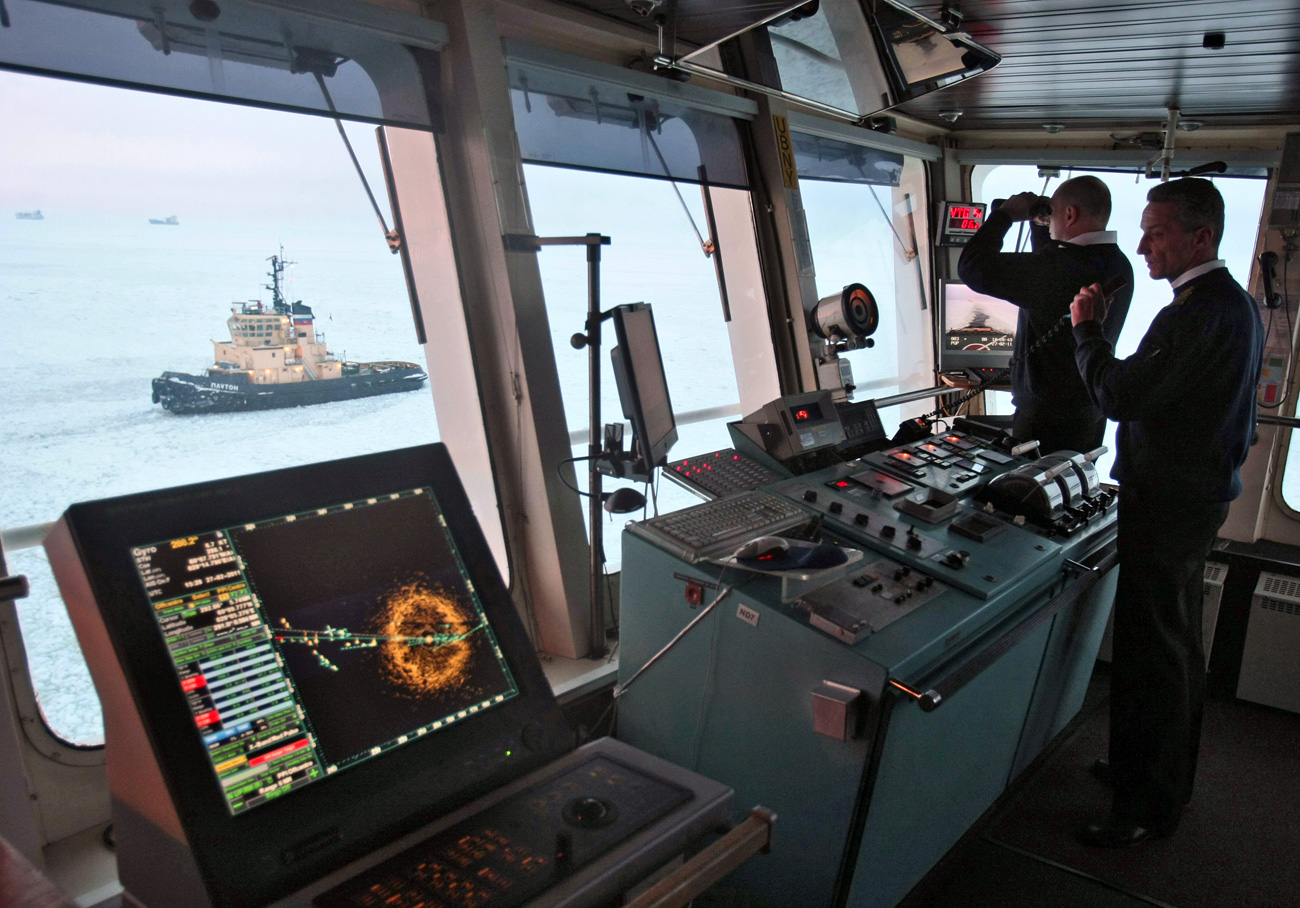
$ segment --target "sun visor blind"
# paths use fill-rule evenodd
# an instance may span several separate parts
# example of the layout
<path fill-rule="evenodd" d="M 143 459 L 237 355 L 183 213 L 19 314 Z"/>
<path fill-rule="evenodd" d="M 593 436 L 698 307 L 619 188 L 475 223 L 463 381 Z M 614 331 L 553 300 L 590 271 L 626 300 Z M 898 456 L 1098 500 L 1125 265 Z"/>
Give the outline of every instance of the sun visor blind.
<path fill-rule="evenodd" d="M 798 132 L 791 132 L 797 171 L 800 178 L 882 185 L 899 187 L 904 159 L 902 154 Z"/>
<path fill-rule="evenodd" d="M 85 0 L 69 3 L 38 0 L 3 0 L 4 21 L 0 23 L 0 67 L 97 82 L 311 113 L 331 113 L 330 101 L 339 115 L 352 119 L 416 128 L 439 129 L 437 51 L 447 43 L 447 28 L 438 22 L 336 0 L 198 0 Z"/>
<path fill-rule="evenodd" d="M 699 183 L 702 164 L 711 184 L 741 188 L 748 186 L 736 118 L 752 119 L 758 110 L 752 101 L 648 75 L 506 42 L 513 110 L 521 154 L 525 161 Z"/>

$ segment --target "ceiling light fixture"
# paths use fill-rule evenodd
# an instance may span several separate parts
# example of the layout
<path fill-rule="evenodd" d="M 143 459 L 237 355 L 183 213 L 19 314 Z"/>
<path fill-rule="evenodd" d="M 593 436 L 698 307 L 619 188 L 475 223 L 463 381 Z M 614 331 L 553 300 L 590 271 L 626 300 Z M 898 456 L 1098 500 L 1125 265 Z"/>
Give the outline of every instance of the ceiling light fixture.
<path fill-rule="evenodd" d="M 949 123 L 954 123 L 963 115 L 963 111 L 959 110 L 943 110 L 938 113 L 939 118 Z"/>
<path fill-rule="evenodd" d="M 1058 123 L 1043 123 L 1043 129 L 1050 134 L 1056 134 L 1062 132 L 1065 128 L 1064 124 Z"/>

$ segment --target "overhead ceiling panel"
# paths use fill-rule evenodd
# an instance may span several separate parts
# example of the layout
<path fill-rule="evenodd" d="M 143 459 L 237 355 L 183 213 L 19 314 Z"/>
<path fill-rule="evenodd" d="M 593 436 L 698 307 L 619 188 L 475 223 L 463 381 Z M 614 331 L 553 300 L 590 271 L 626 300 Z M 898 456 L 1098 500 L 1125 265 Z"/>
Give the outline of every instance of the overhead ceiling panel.
<path fill-rule="evenodd" d="M 1252 0 L 1243 3 L 1218 0 L 1136 0 L 1113 2 L 1086 0 L 966 0 L 959 4 L 972 37 L 1004 57 L 999 67 L 975 79 L 899 106 L 901 111 L 936 123 L 960 113 L 955 130 L 1021 127 L 1053 123 L 1095 126 L 1164 122 L 1167 108 L 1178 107 L 1185 118 L 1231 124 L 1293 121 L 1300 108 L 1300 5 L 1291 0 Z M 1224 46 L 1218 50 L 1204 47 L 1207 32 L 1223 34 Z M 941 4 L 916 5 L 923 12 L 941 9 Z"/>
<path fill-rule="evenodd" d="M 931 0 L 907 4 L 930 19 L 939 19 L 946 8 L 960 14 L 971 38 L 1003 57 L 992 71 L 899 105 L 900 112 L 959 131 L 1040 126 L 1045 123 L 1106 128 L 1165 123 L 1168 107 L 1178 107 L 1185 118 L 1230 125 L 1294 122 L 1300 109 L 1300 1 L 1281 0 L 950 0 L 946 3 Z M 718 0 L 566 0 L 574 5 L 655 31 L 657 15 L 663 15 L 670 54 L 674 37 L 686 45 L 706 45 L 791 7 L 790 1 L 734 3 Z M 1202 46 L 1207 32 L 1222 32 L 1225 46 L 1217 50 Z M 869 10 L 874 0 L 861 0 Z"/>

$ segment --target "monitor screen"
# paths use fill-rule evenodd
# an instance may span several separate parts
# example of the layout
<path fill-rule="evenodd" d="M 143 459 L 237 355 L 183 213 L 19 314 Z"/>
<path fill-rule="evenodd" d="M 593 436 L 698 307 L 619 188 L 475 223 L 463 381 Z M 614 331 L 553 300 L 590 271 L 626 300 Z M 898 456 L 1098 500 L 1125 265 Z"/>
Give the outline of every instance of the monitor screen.
<path fill-rule="evenodd" d="M 636 459 L 633 472 L 644 475 L 666 462 L 668 452 L 677 439 L 675 420 L 666 380 L 651 305 L 643 303 L 616 306 L 612 311 L 618 346 L 611 351 L 615 377 L 625 417 L 631 422 L 634 431 Z"/>
<path fill-rule="evenodd" d="M 268 904 L 383 844 L 572 750 L 573 738 L 443 445 L 433 444 L 71 506 L 45 543 L 80 640 L 108 639 L 90 665 L 104 711 L 119 864 L 138 881 L 160 875 L 156 856 L 180 830 L 213 905 L 242 908 Z M 124 770 L 138 764 L 158 767 L 142 776 Z"/>
<path fill-rule="evenodd" d="M 237 815 L 516 697 L 518 689 L 432 489 L 424 487 L 282 515 L 237 526 L 210 528 L 132 548 L 133 561 L 228 808 Z"/>
<path fill-rule="evenodd" d="M 942 322 L 939 367 L 941 371 L 960 371 L 967 368 L 1009 368 L 1019 311 L 1015 304 L 972 290 L 960 282 L 944 282 L 940 317 Z"/>

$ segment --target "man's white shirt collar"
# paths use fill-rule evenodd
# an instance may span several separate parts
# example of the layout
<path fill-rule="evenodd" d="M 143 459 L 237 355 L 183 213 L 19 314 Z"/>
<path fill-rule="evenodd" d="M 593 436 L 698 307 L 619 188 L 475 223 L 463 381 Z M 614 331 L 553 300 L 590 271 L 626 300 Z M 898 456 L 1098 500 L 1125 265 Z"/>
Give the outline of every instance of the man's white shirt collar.
<path fill-rule="evenodd" d="M 1193 279 L 1218 268 L 1226 267 L 1226 261 L 1221 259 L 1216 259 L 1191 268 L 1184 272 L 1176 278 L 1170 281 L 1171 287 L 1176 289 L 1185 283 Z"/>
<path fill-rule="evenodd" d="M 1107 243 L 1112 244 L 1117 244 L 1117 233 L 1114 231 L 1095 231 L 1078 235 L 1066 241 L 1066 242 L 1077 245 L 1090 245 Z"/>

